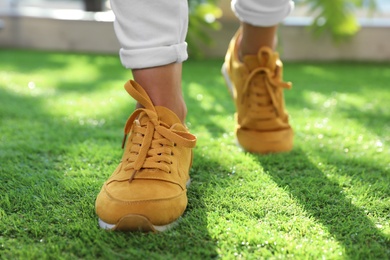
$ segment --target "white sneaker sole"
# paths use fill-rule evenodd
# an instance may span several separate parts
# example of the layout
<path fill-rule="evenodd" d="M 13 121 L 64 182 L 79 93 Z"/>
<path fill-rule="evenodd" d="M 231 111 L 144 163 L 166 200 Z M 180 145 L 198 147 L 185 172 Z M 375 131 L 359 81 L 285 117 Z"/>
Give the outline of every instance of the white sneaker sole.
<path fill-rule="evenodd" d="M 227 88 L 232 97 L 233 97 L 233 84 L 230 78 L 228 73 L 226 64 L 225 63 L 222 65 L 221 72 L 225 80 Z"/>
<path fill-rule="evenodd" d="M 145 217 L 141 215 L 134 215 L 130 214 L 125 216 L 119 220 L 117 224 L 110 224 L 105 222 L 99 218 L 99 225 L 102 229 L 114 231 L 116 230 L 125 231 L 133 231 L 154 232 L 163 232 L 168 230 L 172 228 L 177 225 L 180 219 L 166 225 L 160 226 L 154 225 Z"/>

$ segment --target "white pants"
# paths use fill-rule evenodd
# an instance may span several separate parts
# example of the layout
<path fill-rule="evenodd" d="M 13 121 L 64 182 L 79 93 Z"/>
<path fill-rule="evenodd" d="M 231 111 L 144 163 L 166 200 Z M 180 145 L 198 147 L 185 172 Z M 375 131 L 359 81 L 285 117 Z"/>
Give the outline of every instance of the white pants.
<path fill-rule="evenodd" d="M 188 4 L 187 0 L 111 0 L 111 5 L 116 18 L 114 26 L 117 37 L 121 45 L 120 54 L 121 62 L 126 68 L 133 69 L 145 68 L 159 66 L 177 62 L 183 62 L 188 58 L 187 49 L 187 45 L 185 41 L 188 25 Z M 291 11 L 294 5 L 292 0 L 232 0 L 231 5 L 233 10 L 240 21 L 259 26 L 271 26 L 276 25 L 282 21 Z"/>

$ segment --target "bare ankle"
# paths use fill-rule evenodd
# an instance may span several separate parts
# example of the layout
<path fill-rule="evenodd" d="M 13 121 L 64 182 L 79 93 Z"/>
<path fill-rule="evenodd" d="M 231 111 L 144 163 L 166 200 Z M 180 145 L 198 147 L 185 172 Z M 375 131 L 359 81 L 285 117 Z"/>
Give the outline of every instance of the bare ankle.
<path fill-rule="evenodd" d="M 183 123 L 187 113 L 187 108 L 183 97 L 181 81 L 182 71 L 182 63 L 174 63 L 158 67 L 149 68 L 133 70 L 133 74 L 135 81 L 141 85 L 147 93 L 155 106 L 163 106 L 173 111 Z"/>
<path fill-rule="evenodd" d="M 240 38 L 237 42 L 238 46 L 238 53 L 240 61 L 242 61 L 244 56 L 249 55 L 256 55 L 259 49 L 263 47 L 268 47 L 275 50 L 276 46 L 277 39 L 276 34 L 277 26 L 265 27 L 259 27 L 244 23 L 242 25 L 242 34 Z"/>

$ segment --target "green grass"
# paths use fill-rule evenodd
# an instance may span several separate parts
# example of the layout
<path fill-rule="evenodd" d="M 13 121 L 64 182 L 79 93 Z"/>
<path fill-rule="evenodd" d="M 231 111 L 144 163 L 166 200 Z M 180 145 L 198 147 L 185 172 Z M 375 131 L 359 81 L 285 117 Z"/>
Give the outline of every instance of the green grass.
<path fill-rule="evenodd" d="M 4 50 L 0 50 L 0 259 L 210 259 L 214 258 L 231 259 L 388 259 L 390 255 L 390 90 L 390 64 L 362 63 L 285 63 L 284 79 L 294 82 L 292 91 L 286 91 L 286 101 L 295 133 L 295 148 L 291 153 L 262 156 L 242 152 L 235 144 L 233 115 L 234 108 L 219 72 L 221 61 L 189 61 L 185 63 L 183 85 L 189 110 L 188 125 L 198 139 L 191 176 L 193 181 L 188 193 L 189 199 L 188 208 L 178 227 L 165 233 L 155 234 L 106 232 L 98 228 L 94 207 L 94 200 L 102 184 L 115 168 L 120 158 L 123 126 L 135 103 L 121 87 L 132 75 L 120 66 L 118 56 L 73 54 Z"/>

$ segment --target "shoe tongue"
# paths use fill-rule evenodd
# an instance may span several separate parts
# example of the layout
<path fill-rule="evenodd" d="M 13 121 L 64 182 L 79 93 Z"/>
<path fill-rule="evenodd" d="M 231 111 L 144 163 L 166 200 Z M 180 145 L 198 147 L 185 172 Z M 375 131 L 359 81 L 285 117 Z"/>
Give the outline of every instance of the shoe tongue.
<path fill-rule="evenodd" d="M 170 127 L 175 124 L 177 123 L 181 123 L 180 119 L 177 116 L 177 115 L 167 108 L 165 107 L 160 106 L 156 106 L 155 108 L 158 116 L 158 120 L 163 122 Z M 141 113 L 139 119 L 141 125 L 145 125 L 150 119 L 146 115 L 145 113 Z"/>
<path fill-rule="evenodd" d="M 250 55 L 244 56 L 244 62 L 248 69 L 251 71 L 259 67 L 264 67 L 268 68 L 272 71 L 275 70 L 276 64 L 273 60 L 275 54 L 273 53 L 271 49 L 267 48 L 261 48 L 258 53 L 257 55 Z"/>
<path fill-rule="evenodd" d="M 244 57 L 244 62 L 246 66 L 249 70 L 250 71 L 254 70 L 254 69 L 259 67 L 260 65 L 259 61 L 257 57 L 257 55 L 248 55 Z"/>
<path fill-rule="evenodd" d="M 174 112 L 173 112 L 169 109 L 165 107 L 160 106 L 156 106 L 155 108 L 157 112 L 160 121 L 161 121 L 168 125 L 170 127 L 175 124 L 177 123 L 181 123 L 181 121 Z"/>

